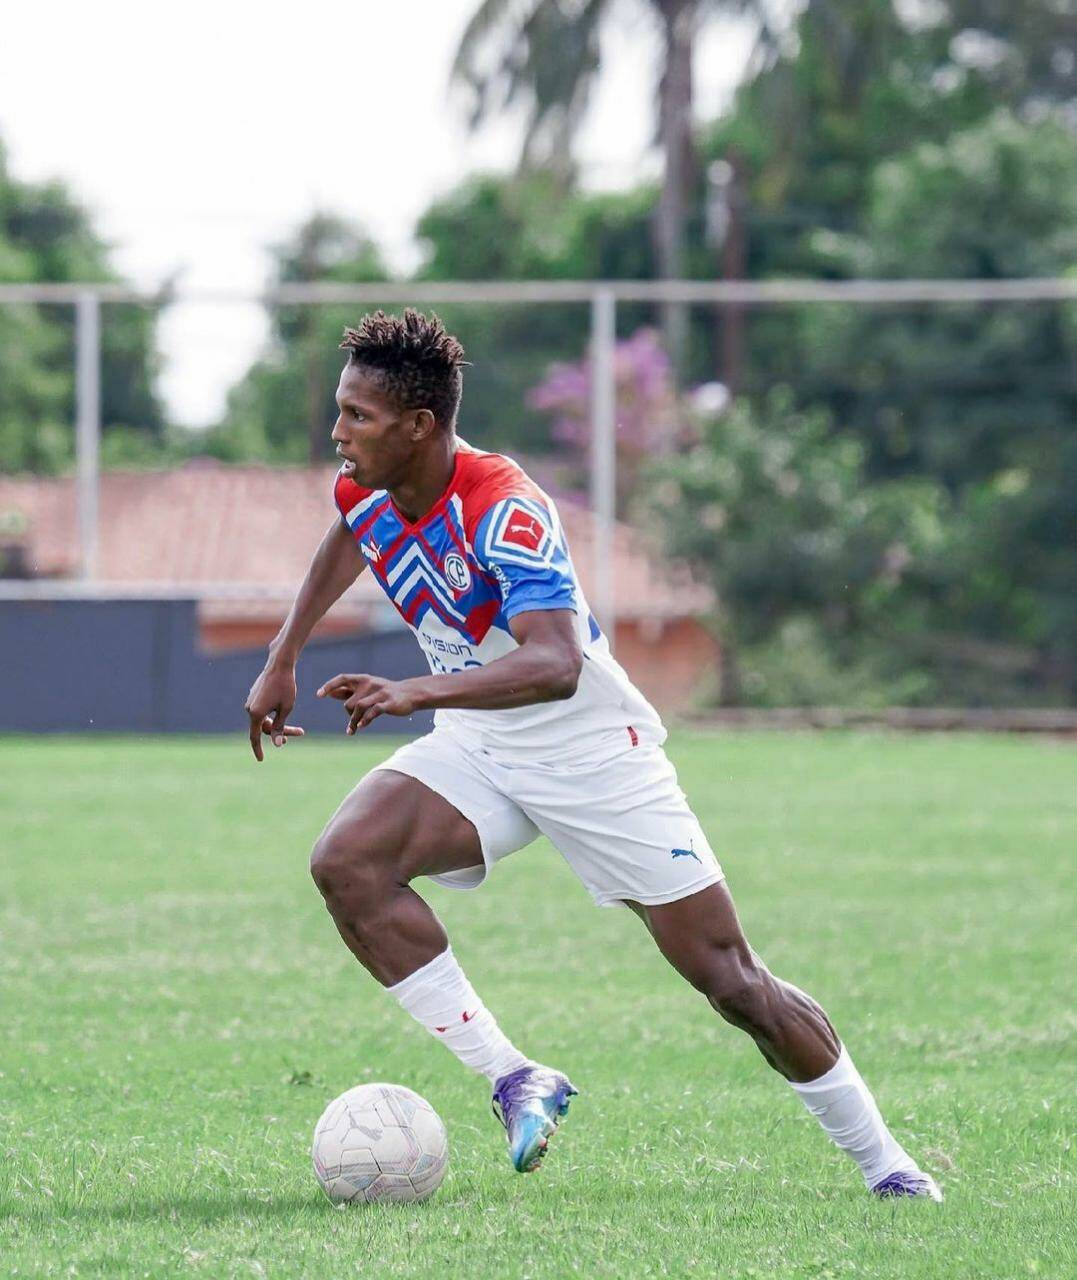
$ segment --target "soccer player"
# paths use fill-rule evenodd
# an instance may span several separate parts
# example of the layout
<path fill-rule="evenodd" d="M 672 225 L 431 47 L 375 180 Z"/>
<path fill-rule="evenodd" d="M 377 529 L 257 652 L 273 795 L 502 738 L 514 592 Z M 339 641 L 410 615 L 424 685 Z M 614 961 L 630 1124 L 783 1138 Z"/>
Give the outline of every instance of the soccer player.
<path fill-rule="evenodd" d="M 555 505 L 512 459 L 472 448 L 455 434 L 465 352 L 438 320 L 408 309 L 402 318 L 377 312 L 344 333 L 346 360 L 337 391 L 339 414 L 331 435 L 342 463 L 333 488 L 337 511 L 247 701 L 251 748 L 261 762 L 263 734 L 279 747 L 303 730 L 286 722 L 296 699 L 296 661 L 313 627 L 366 566 L 418 639 L 432 674 L 396 682 L 369 673 L 336 675 L 317 694 L 342 701 L 351 735 L 378 718 L 436 709 L 434 731 L 404 746 L 360 781 L 333 815 L 313 848 L 311 872 L 345 945 L 406 1011 L 490 1084 L 517 1171 L 536 1169 L 575 1089 L 563 1073 L 532 1060 L 507 1039 L 457 963 L 442 925 L 413 885 L 423 875 L 457 889 L 477 889 L 496 862 L 544 834 L 555 844 L 598 905 L 624 904 L 640 916 L 664 956 L 725 1020 L 751 1035 L 766 1061 L 787 1080 L 833 1141 L 855 1160 L 875 1195 L 941 1198 L 940 1190 L 891 1135 L 869 1091 L 823 1010 L 805 993 L 771 973 L 744 936 L 721 869 L 661 747 L 667 734 L 657 714 L 625 676 L 582 595 Z"/>

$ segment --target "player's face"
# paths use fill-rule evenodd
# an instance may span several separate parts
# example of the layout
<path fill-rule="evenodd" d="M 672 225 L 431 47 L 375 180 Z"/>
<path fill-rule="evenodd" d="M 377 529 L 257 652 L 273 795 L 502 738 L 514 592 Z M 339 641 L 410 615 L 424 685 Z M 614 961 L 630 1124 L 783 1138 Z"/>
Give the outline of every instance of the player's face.
<path fill-rule="evenodd" d="M 336 394 L 338 417 L 331 434 L 345 469 L 362 486 L 373 489 L 391 489 L 405 477 L 414 459 L 421 434 L 416 436 L 416 412 L 402 412 L 379 388 L 377 377 L 350 362 L 343 369 Z"/>

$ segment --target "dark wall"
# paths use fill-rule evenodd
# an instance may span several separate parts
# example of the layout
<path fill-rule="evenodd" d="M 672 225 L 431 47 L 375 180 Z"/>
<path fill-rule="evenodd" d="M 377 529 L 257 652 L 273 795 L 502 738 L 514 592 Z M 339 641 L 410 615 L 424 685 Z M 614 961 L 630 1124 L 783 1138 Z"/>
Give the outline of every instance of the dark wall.
<path fill-rule="evenodd" d="M 0 601 L 0 731 L 39 731 L 246 732 L 248 723 L 243 707 L 249 688 L 264 663 L 264 648 L 212 656 L 198 651 L 197 604 L 193 600 Z M 299 697 L 291 720 L 310 730 L 342 733 L 346 718 L 339 702 L 315 699 L 314 692 L 327 678 L 341 672 L 364 671 L 399 679 L 429 670 L 410 632 L 401 630 L 307 644 L 298 669 Z M 422 733 L 432 726 L 432 715 L 423 712 L 405 720 L 381 716 L 366 732 Z"/>

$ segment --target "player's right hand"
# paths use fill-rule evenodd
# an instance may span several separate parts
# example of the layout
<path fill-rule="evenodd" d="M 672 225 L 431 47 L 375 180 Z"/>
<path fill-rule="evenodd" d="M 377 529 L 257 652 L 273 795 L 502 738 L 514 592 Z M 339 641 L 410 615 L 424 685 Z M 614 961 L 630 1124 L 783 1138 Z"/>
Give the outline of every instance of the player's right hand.
<path fill-rule="evenodd" d="M 271 738 L 276 747 L 283 746 L 288 738 L 305 736 L 301 727 L 285 723 L 295 704 L 297 692 L 294 670 L 266 667 L 252 686 L 245 705 L 250 721 L 250 744 L 257 762 L 263 761 L 262 734 Z"/>

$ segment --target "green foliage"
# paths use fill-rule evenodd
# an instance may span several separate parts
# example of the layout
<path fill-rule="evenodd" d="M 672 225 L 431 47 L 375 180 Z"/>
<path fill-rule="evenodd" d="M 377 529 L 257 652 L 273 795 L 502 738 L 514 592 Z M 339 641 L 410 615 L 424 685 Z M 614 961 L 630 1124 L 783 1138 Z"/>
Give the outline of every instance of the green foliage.
<path fill-rule="evenodd" d="M 742 699 L 747 704 L 766 707 L 826 706 L 871 709 L 932 703 L 936 683 L 922 667 L 908 666 L 896 671 L 892 655 L 860 638 L 858 644 L 838 649 L 831 634 L 815 618 L 802 614 L 785 619 L 769 638 L 736 654 L 736 674 Z"/>
<path fill-rule="evenodd" d="M 802 309 L 793 317 L 782 371 L 806 402 L 826 403 L 846 428 L 853 429 L 871 444 L 873 473 L 928 470 L 955 488 L 1013 465 L 1029 452 L 1043 454 L 1040 432 L 1049 437 L 1077 417 L 1077 309 L 1070 305 L 954 305 L 866 311 L 850 308 Z M 834 257 L 847 271 L 887 277 L 997 278 L 1064 274 L 1077 267 L 1077 153 L 1072 132 L 1052 120 L 1028 126 L 1001 112 L 973 129 L 957 133 L 944 144 L 922 144 L 880 166 L 871 185 L 863 233 L 834 248 Z"/>
<path fill-rule="evenodd" d="M 981 278 L 985 279 L 1058 274 L 1077 265 L 1077 150 L 1072 129 L 1053 116 L 1029 125 L 1000 110 L 976 127 L 957 132 L 942 142 L 922 142 L 881 166 L 874 174 L 866 207 L 866 259 L 857 263 L 874 274 Z"/>
<path fill-rule="evenodd" d="M 811 274 L 836 277 L 991 278 L 1068 274 L 1077 267 L 1077 157 L 1071 116 L 1047 111 L 1043 103 L 1067 96 L 1060 19 L 1050 4 L 964 6 L 933 10 L 925 27 L 904 26 L 887 0 L 821 0 L 806 7 L 787 51 L 740 91 L 732 112 L 704 140 L 708 156 L 735 155 L 746 185 L 749 275 Z M 810 307 L 759 312 L 746 318 L 742 387 L 759 403 L 775 385 L 788 386 L 798 412 L 821 408 L 833 431 L 862 443 L 865 486 L 919 476 L 944 489 L 947 554 L 929 578 L 902 592 L 908 661 L 932 675 L 922 695 L 979 701 L 1064 700 L 1077 696 L 1077 571 L 1062 549 L 1073 537 L 1074 424 L 1077 420 L 1077 308 L 1070 304 L 882 308 Z M 810 646 L 790 640 L 783 654 L 778 629 L 769 636 L 774 670 Z M 829 661 L 850 672 L 851 655 L 824 629 Z M 1054 72 L 1042 52 L 1052 49 Z"/>
<path fill-rule="evenodd" d="M 851 231 L 859 225 L 875 165 L 921 139 L 940 139 L 989 112 L 992 99 L 976 78 L 939 76 L 948 40 L 939 32 L 910 29 L 896 14 L 892 0 L 812 0 L 799 17 L 782 54 L 739 90 L 732 111 L 705 131 L 700 145 L 705 158 L 735 156 L 749 195 L 747 211 L 750 275 L 836 274 L 818 230 Z"/>
<path fill-rule="evenodd" d="M 799 312 L 794 352 L 801 376 L 795 382 L 802 403 L 825 404 L 844 430 L 854 432 L 868 448 L 870 476 L 931 475 L 954 496 L 954 537 L 964 559 L 966 597 L 951 625 L 993 642 L 1035 647 L 1039 656 L 1030 666 L 1050 697 L 1072 697 L 1077 691 L 1077 570 L 1062 548 L 1074 541 L 1074 476 L 1077 460 L 1077 308 L 1072 303 L 885 309 L 865 314 L 842 308 Z M 957 133 L 945 143 L 922 144 L 880 166 L 872 184 L 863 235 L 845 246 L 847 260 L 868 275 L 1007 278 L 1022 275 L 1062 275 L 1077 269 L 1077 151 L 1071 131 L 1051 118 L 1030 126 L 999 112 L 975 128 Z M 999 671 L 995 694 L 1008 679 L 1027 694 L 1028 663 Z"/>
<path fill-rule="evenodd" d="M 650 497 L 664 523 L 668 550 L 694 563 L 710 581 L 721 604 L 720 629 L 729 660 L 723 698 L 773 704 L 835 701 L 850 704 L 945 702 L 991 704 L 1065 701 L 1073 697 L 1077 575 L 1067 550 L 1077 531 L 1072 505 L 1063 501 L 1077 477 L 1077 446 L 1052 455 L 1059 474 L 1015 468 L 953 494 L 939 481 L 923 475 L 871 480 L 865 443 L 852 435 L 836 432 L 823 409 L 798 410 L 783 391 L 755 409 L 740 401 L 725 415 L 704 425 L 702 438 L 690 451 L 655 466 Z"/>
<path fill-rule="evenodd" d="M 863 662 L 862 647 L 866 639 L 877 646 L 902 645 L 913 621 L 918 627 L 917 594 L 925 587 L 938 587 L 947 543 L 947 499 L 941 488 L 925 478 L 867 484 L 864 446 L 852 436 L 836 435 L 822 410 L 796 411 L 788 394 L 776 393 L 756 412 L 743 402 L 703 425 L 701 439 L 690 451 L 656 465 L 649 497 L 664 517 L 669 551 L 695 563 L 708 577 L 721 604 L 720 623 L 731 681 L 736 681 L 742 654 L 756 647 L 781 647 L 803 642 L 804 627 L 829 650 L 830 658 L 818 660 L 825 685 L 836 685 L 839 671 Z M 762 692 L 758 681 L 738 687 L 728 681 L 723 693 L 727 700 Z M 803 687 L 798 700 L 825 699 L 826 687 Z"/>
<path fill-rule="evenodd" d="M 551 175 L 541 172 L 514 177 L 486 173 L 465 179 L 456 189 L 433 203 L 420 219 L 415 233 L 426 254 L 419 279 L 529 279 L 648 278 L 654 273 L 646 223 L 656 193 L 650 186 L 625 193 L 565 192 Z"/>
<path fill-rule="evenodd" d="M 600 69 L 600 34 L 602 22 L 611 9 L 610 0 L 581 0 L 568 6 L 559 0 L 531 0 L 525 5 L 506 5 L 504 0 L 481 0 L 461 37 L 453 67 L 453 77 L 469 93 L 469 115 L 473 126 L 506 109 L 524 104 L 526 112 L 520 163 L 523 169 L 540 167 L 566 178 L 572 171 L 571 144 L 580 125 Z"/>
<path fill-rule="evenodd" d="M 66 348 L 57 325 L 49 323 L 40 309 L 25 305 L 0 306 L 0 471 L 59 471 L 71 463 L 73 438 L 69 413 L 70 375 L 62 370 L 62 359 Z"/>
<path fill-rule="evenodd" d="M 650 188 L 615 194 L 566 193 L 549 174 L 535 173 L 516 177 L 481 175 L 468 179 L 430 207 L 420 220 L 416 232 L 425 254 L 421 280 L 649 278 L 653 270 L 647 218 L 655 194 Z M 576 360 L 585 351 L 591 327 L 587 304 L 516 306 L 445 306 L 439 313 L 464 344 L 472 366 L 466 371 L 461 433 L 483 446 L 544 452 L 553 446 L 548 418 L 526 407 L 526 393 L 542 380 L 551 362 Z M 620 308 L 622 328 L 649 320 L 651 308 Z"/>
<path fill-rule="evenodd" d="M 1039 107 L 1045 104 L 1072 104 L 1077 98 L 1077 59 L 1074 55 L 1075 39 L 1075 11 L 1071 0 L 945 0 L 937 19 L 945 31 L 958 33 L 951 49 L 956 65 L 972 69 L 989 87 L 994 98 L 1009 105 Z"/>
<path fill-rule="evenodd" d="M 917 9 L 888 0 L 809 0 L 772 58 L 738 91 L 732 110 L 704 130 L 699 144 L 705 159 L 733 155 L 740 163 L 749 195 L 747 210 L 750 276 L 859 273 L 850 264 L 831 261 L 825 233 L 856 232 L 863 226 L 878 165 L 923 143 L 942 143 L 1006 107 L 1022 117 L 1042 113 L 1044 102 L 1077 100 L 1077 65 L 1072 55 L 1073 19 L 1056 0 L 953 0 Z"/>
<path fill-rule="evenodd" d="M 199 438 L 199 451 L 226 461 L 273 461 L 295 463 L 332 457 L 333 445 L 328 435 L 336 415 L 334 396 L 344 358 L 338 348 L 344 328 L 358 319 L 355 307 L 329 306 L 280 307 L 271 312 L 271 335 L 267 350 L 230 391 L 223 420 Z M 274 249 L 273 284 L 307 281 L 359 283 L 386 279 L 387 273 L 377 248 L 363 231 L 332 215 L 314 213 L 286 243 Z"/>
<path fill-rule="evenodd" d="M 71 306 L 0 306 L 0 470 L 60 471 L 69 468 L 73 459 L 74 384 L 74 320 Z M 17 181 L 9 172 L 0 145 L 0 281 L 21 283 L 106 282 L 118 279 L 108 263 L 108 247 L 93 229 L 89 215 L 60 182 L 34 184 Z M 154 346 L 155 310 L 111 305 L 102 312 L 102 420 L 104 439 L 120 426 L 143 433 L 150 441 L 160 439 L 164 428 L 163 411 L 154 386 L 159 364 Z"/>

